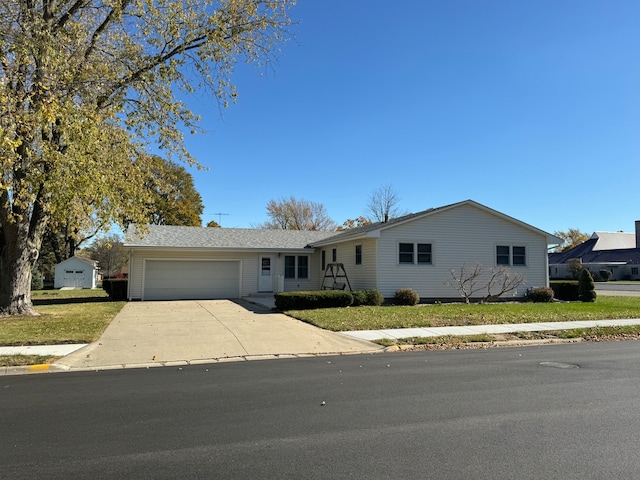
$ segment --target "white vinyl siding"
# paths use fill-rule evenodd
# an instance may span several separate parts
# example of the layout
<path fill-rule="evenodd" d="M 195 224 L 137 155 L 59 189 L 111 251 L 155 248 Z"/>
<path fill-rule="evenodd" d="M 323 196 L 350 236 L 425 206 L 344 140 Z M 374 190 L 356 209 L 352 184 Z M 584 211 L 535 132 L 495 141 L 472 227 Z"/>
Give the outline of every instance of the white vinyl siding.
<path fill-rule="evenodd" d="M 458 293 L 445 283 L 451 280 L 450 270 L 464 266 L 473 267 L 479 263 L 487 272 L 496 265 L 496 245 L 506 245 L 526 247 L 526 266 L 517 266 L 517 272 L 525 275 L 526 281 L 515 294 L 521 297 L 529 287 L 547 285 L 547 248 L 545 235 L 529 229 L 514 222 L 471 205 L 462 205 L 455 208 L 444 210 L 414 221 L 381 231 L 378 241 L 378 290 L 386 297 L 392 297 L 399 288 L 414 288 L 422 298 L 458 298 Z M 398 247 L 399 243 L 428 243 L 432 245 L 432 263 L 427 269 L 416 266 L 399 264 Z"/>
<path fill-rule="evenodd" d="M 328 252 L 336 251 L 337 258 L 339 263 L 343 263 L 349 282 L 353 290 L 365 290 L 377 288 L 377 260 L 376 239 L 361 239 L 342 243 L 335 246 L 331 245 L 324 248 Z M 356 264 L 356 260 L 355 249 L 356 245 L 361 245 L 361 254 L 362 264 Z M 321 286 L 325 271 L 319 273 L 319 281 Z"/>

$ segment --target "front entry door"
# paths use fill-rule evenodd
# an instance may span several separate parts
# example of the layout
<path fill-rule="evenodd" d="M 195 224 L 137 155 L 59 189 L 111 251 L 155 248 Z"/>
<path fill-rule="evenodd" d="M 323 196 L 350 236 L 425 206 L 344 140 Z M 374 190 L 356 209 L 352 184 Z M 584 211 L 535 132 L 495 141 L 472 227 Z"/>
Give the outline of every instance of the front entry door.
<path fill-rule="evenodd" d="M 259 283 L 258 290 L 261 292 L 273 292 L 273 287 L 272 272 L 273 260 L 272 256 L 260 256 L 260 262 Z"/>

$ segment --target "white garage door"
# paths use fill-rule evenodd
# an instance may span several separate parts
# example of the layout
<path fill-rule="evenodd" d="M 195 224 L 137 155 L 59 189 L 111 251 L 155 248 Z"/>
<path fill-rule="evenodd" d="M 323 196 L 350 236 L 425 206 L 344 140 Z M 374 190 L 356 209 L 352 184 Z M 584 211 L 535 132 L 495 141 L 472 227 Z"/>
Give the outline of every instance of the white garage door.
<path fill-rule="evenodd" d="M 146 260 L 145 265 L 145 276 L 143 292 L 143 300 L 209 299 L 232 298 L 239 298 L 240 272 L 240 261 L 216 261 L 152 260 Z"/>

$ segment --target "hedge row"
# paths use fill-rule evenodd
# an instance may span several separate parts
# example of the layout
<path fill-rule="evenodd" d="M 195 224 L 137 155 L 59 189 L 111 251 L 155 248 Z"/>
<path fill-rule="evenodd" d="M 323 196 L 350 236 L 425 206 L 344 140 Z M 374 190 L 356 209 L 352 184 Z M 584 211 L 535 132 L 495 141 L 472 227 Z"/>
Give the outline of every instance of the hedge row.
<path fill-rule="evenodd" d="M 102 279 L 102 287 L 106 292 L 112 300 L 127 300 L 128 280 L 126 279 L 113 278 L 115 279 Z"/>
<path fill-rule="evenodd" d="M 359 291 L 350 292 L 339 290 L 323 290 L 319 291 L 283 292 L 275 295 L 275 305 L 277 309 L 282 311 L 291 310 L 300 310 L 322 308 L 331 308 L 364 305 L 380 305 L 383 301 L 383 297 L 377 290 Z"/>

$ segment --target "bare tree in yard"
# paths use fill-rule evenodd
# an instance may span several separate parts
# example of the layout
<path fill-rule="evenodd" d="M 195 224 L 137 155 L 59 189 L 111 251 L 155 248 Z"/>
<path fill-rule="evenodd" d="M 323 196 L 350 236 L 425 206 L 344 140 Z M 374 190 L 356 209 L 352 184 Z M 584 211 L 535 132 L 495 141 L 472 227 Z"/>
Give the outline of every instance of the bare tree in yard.
<path fill-rule="evenodd" d="M 482 304 L 498 298 L 505 294 L 516 290 L 525 280 L 524 276 L 509 269 L 504 267 L 495 267 L 486 273 L 482 265 L 477 264 L 473 267 L 469 267 L 463 266 L 458 269 L 451 269 L 450 273 L 452 280 L 445 283 L 453 287 L 464 300 L 468 305 L 477 292 L 486 292 L 481 300 Z"/>
<path fill-rule="evenodd" d="M 372 222 L 385 222 L 401 215 L 398 206 L 400 199 L 398 194 L 390 183 L 377 188 L 370 194 L 367 206 L 367 212 L 369 217 Z"/>
<path fill-rule="evenodd" d="M 121 239 L 117 234 L 114 234 L 98 238 L 88 248 L 83 251 L 83 254 L 87 255 L 92 259 L 97 261 L 101 272 L 105 277 L 111 277 L 119 273 L 126 264 L 128 260 L 128 256 Z"/>
<path fill-rule="evenodd" d="M 258 226 L 259 228 L 293 230 L 336 230 L 336 223 L 328 216 L 324 205 L 306 200 L 299 200 L 292 196 L 287 199 L 282 199 L 278 201 L 270 200 L 267 206 L 267 213 L 270 218 L 270 220 Z"/>
<path fill-rule="evenodd" d="M 147 217 L 150 193 L 144 189 L 148 178 L 145 157 L 149 145 L 161 148 L 165 156 L 196 164 L 184 146 L 183 131 L 200 131 L 197 118 L 179 98 L 178 91 L 190 92 L 198 88 L 207 88 L 220 107 L 236 100 L 236 91 L 230 80 L 236 60 L 266 62 L 275 56 L 275 46 L 288 37 L 288 9 L 296 0 L 108 0 L 0 0 L 0 235 L 0 315 L 35 315 L 30 292 L 31 270 L 37 260 L 48 226 L 73 217 L 71 228 L 85 228 L 87 218 L 104 225 L 124 221 L 143 225 Z"/>
<path fill-rule="evenodd" d="M 482 273 L 482 269 L 481 265 L 477 264 L 473 268 L 469 268 L 464 265 L 459 268 L 459 270 L 453 269 L 449 270 L 453 281 L 448 281 L 447 285 L 451 286 L 456 289 L 459 295 L 465 299 L 465 303 L 469 304 L 471 299 L 475 293 L 481 290 L 485 286 L 478 286 L 477 284 Z"/>
<path fill-rule="evenodd" d="M 483 299 L 483 303 L 500 297 L 508 293 L 516 290 L 525 280 L 524 276 L 520 273 L 516 273 L 505 267 L 493 267 L 489 274 L 489 279 L 486 285 L 487 294 Z"/>

